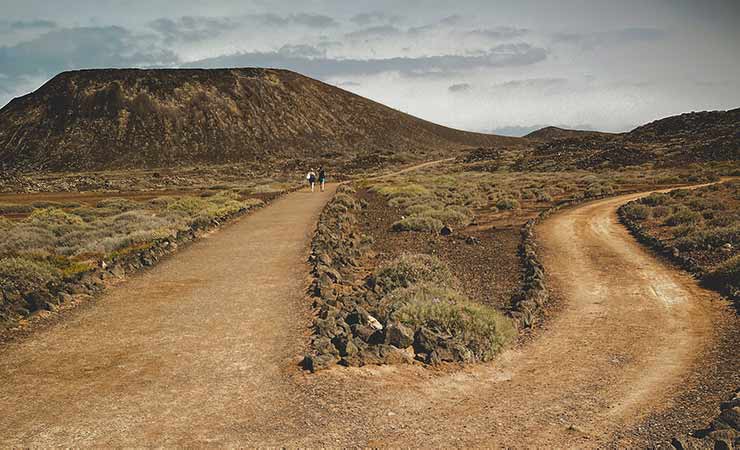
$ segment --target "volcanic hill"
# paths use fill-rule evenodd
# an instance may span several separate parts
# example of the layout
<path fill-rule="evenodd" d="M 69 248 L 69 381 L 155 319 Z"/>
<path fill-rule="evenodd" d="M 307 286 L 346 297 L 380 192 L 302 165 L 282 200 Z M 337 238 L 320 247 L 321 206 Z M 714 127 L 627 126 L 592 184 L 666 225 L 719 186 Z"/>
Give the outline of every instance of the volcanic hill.
<path fill-rule="evenodd" d="M 472 146 L 487 146 L 516 143 L 517 139 L 454 130 L 419 119 L 362 97 L 296 73 L 284 70 L 245 68 L 241 69 L 164 69 L 150 70 L 128 69 L 84 70 L 61 73 L 34 92 L 13 100 L 0 111 L 0 167 L 15 170 L 42 170 L 55 171 L 178 166 L 182 165 L 341 157 L 348 161 L 372 160 L 380 155 L 441 153 Z"/>
<path fill-rule="evenodd" d="M 565 130 L 549 126 L 525 136 L 532 141 L 533 150 L 522 154 L 516 165 L 517 169 L 542 170 L 587 169 L 608 167 L 613 168 L 651 163 L 666 167 L 695 163 L 718 161 L 737 161 L 740 157 L 740 108 L 726 111 L 693 112 L 664 118 L 636 128 L 630 132 L 617 134 L 586 131 Z"/>

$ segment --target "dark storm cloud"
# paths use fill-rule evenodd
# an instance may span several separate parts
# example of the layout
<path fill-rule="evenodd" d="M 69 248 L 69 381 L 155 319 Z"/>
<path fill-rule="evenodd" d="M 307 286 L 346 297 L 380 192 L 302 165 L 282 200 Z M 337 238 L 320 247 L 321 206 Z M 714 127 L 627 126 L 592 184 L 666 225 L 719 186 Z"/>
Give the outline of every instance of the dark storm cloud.
<path fill-rule="evenodd" d="M 247 66 L 283 68 L 295 71 L 318 78 L 325 78 L 338 75 L 368 75 L 389 72 L 396 72 L 411 76 L 434 74 L 446 74 L 478 68 L 492 68 L 522 66 L 534 64 L 547 59 L 547 50 L 524 43 L 499 45 L 480 55 L 473 56 L 461 55 L 443 55 L 412 58 L 408 57 L 400 57 L 380 59 L 347 59 L 311 58 L 289 55 L 279 52 L 263 52 L 239 53 L 205 59 L 187 64 L 188 67 L 214 68 L 219 67 L 243 67 Z"/>
<path fill-rule="evenodd" d="M 554 42 L 573 44 L 586 48 L 591 48 L 615 45 L 622 45 L 637 42 L 656 41 L 662 39 L 666 36 L 666 32 L 662 30 L 653 28 L 626 28 L 624 29 L 600 32 L 586 33 L 556 33 L 553 37 Z"/>

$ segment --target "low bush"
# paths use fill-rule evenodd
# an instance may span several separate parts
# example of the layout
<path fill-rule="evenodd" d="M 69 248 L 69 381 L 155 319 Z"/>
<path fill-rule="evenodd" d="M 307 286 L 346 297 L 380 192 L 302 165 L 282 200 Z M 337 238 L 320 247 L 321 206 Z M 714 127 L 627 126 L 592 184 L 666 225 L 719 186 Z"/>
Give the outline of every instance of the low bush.
<path fill-rule="evenodd" d="M 398 290 L 391 296 L 396 299 L 391 317 L 415 329 L 425 328 L 438 334 L 451 337 L 451 341 L 460 343 L 470 351 L 475 360 L 486 361 L 496 355 L 515 335 L 515 329 L 510 321 L 493 308 L 473 303 L 454 290 L 429 283 L 421 283 L 409 288 Z"/>
<path fill-rule="evenodd" d="M 0 259 L 0 284 L 6 289 L 17 290 L 23 292 L 29 291 L 45 285 L 50 282 L 59 278 L 61 274 L 59 270 L 47 262 L 35 261 L 30 259 L 18 257 L 9 257 Z"/>
<path fill-rule="evenodd" d="M 15 214 L 30 213 L 34 209 L 32 205 L 23 204 L 0 203 L 0 214 Z"/>
<path fill-rule="evenodd" d="M 688 250 L 710 248 L 716 248 L 728 243 L 735 247 L 740 246 L 740 225 L 730 226 L 731 227 L 705 229 L 696 231 L 676 241 L 673 245 L 682 250 Z"/>
<path fill-rule="evenodd" d="M 625 215 L 630 219 L 636 221 L 643 221 L 649 218 L 651 214 L 651 209 L 647 206 L 643 204 L 635 202 L 631 202 L 624 206 L 623 210 Z"/>
<path fill-rule="evenodd" d="M 670 226 L 685 225 L 692 225 L 696 224 L 702 220 L 702 216 L 698 213 L 684 207 L 680 208 L 666 219 L 665 223 Z"/>
<path fill-rule="evenodd" d="M 740 255 L 735 255 L 706 274 L 704 280 L 730 289 L 736 292 L 740 287 Z"/>
<path fill-rule="evenodd" d="M 435 232 L 440 230 L 444 225 L 441 220 L 427 216 L 414 215 L 409 217 L 404 218 L 392 224 L 391 229 L 397 232 L 403 232 L 414 231 L 421 232 L 428 231 Z"/>
<path fill-rule="evenodd" d="M 668 202 L 670 198 L 665 194 L 659 193 L 651 193 L 651 194 L 639 200 L 641 204 L 642 203 L 649 206 L 653 206 L 664 205 Z"/>
<path fill-rule="evenodd" d="M 386 293 L 399 288 L 406 288 L 416 283 L 428 282 L 441 286 L 448 286 L 453 284 L 454 277 L 448 266 L 437 258 L 428 255 L 418 254 L 404 254 L 378 268 L 371 277 L 372 283 L 381 291 Z"/>
<path fill-rule="evenodd" d="M 513 210 L 517 209 L 521 206 L 518 201 L 512 198 L 505 198 L 499 199 L 496 203 L 496 207 L 500 210 Z"/>

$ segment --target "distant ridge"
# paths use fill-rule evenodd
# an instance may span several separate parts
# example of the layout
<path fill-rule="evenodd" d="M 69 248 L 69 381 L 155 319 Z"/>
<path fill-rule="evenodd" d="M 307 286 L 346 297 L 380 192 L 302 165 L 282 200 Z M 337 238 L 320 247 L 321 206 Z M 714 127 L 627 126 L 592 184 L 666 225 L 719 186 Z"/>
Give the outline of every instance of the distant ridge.
<path fill-rule="evenodd" d="M 609 136 L 613 136 L 616 134 L 587 130 L 575 130 L 552 126 L 548 126 L 532 132 L 524 136 L 525 138 L 547 142 L 560 139 L 584 137 Z"/>
<path fill-rule="evenodd" d="M 454 130 L 419 119 L 357 95 L 290 71 L 273 69 L 244 68 L 240 69 L 160 69 L 154 70 L 120 69 L 83 70 L 61 73 L 31 94 L 15 99 L 0 110 L 0 166 L 8 169 L 53 171 L 176 166 L 180 165 L 262 161 L 273 159 L 314 158 L 339 154 L 348 158 L 369 158 L 378 153 L 456 150 L 466 147 L 514 143 L 519 139 Z"/>

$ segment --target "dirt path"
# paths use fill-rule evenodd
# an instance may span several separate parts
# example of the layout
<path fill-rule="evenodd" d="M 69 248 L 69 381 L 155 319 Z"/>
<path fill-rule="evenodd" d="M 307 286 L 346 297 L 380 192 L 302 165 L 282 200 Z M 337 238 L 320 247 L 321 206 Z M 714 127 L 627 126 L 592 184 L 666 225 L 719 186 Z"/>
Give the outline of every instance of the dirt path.
<path fill-rule="evenodd" d="M 181 445 L 329 445 L 593 447 L 610 443 L 616 434 L 638 423 L 649 412 L 669 408 L 700 353 L 716 340 L 715 321 L 726 316 L 725 304 L 685 275 L 663 265 L 635 242 L 616 221 L 615 207 L 635 196 L 600 201 L 555 215 L 538 228 L 551 283 L 564 303 L 563 310 L 531 344 L 505 352 L 495 362 L 448 373 L 413 367 L 380 367 L 329 370 L 311 376 L 296 369 L 307 340 L 310 312 L 305 298 L 307 245 L 317 216 L 330 195 L 299 192 L 288 196 L 193 245 L 167 261 L 112 290 L 98 305 L 26 340 L 0 349 L 0 410 L 12 413 L 0 415 L 0 446 Z"/>
<path fill-rule="evenodd" d="M 294 370 L 304 344 L 310 310 L 303 297 L 308 269 L 308 245 L 319 213 L 335 187 L 330 186 L 327 193 L 293 193 L 182 250 L 173 258 L 111 290 L 96 306 L 73 315 L 68 321 L 0 350 L 0 446 L 65 446 L 209 443 L 230 444 L 254 442 L 253 432 L 268 435 L 279 428 L 282 432 L 299 433 L 298 422 L 288 428 L 290 418 L 282 414 L 291 408 L 291 392 L 296 389 L 284 372 Z"/>

